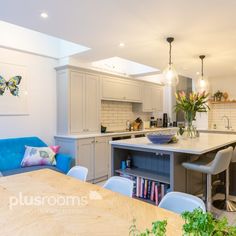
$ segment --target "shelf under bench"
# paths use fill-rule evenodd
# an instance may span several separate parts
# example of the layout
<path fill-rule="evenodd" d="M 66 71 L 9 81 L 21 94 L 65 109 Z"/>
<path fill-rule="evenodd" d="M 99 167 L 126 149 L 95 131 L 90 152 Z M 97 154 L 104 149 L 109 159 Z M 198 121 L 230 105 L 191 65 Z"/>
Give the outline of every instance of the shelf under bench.
<path fill-rule="evenodd" d="M 132 176 L 138 177 L 142 177 L 142 178 L 159 182 L 167 184 L 170 184 L 170 180 L 169 176 L 165 174 L 165 175 L 158 174 L 158 173 L 154 171 L 141 168 L 127 168 L 123 170 L 121 169 L 116 170 L 115 172 L 121 174 L 126 174 Z"/>

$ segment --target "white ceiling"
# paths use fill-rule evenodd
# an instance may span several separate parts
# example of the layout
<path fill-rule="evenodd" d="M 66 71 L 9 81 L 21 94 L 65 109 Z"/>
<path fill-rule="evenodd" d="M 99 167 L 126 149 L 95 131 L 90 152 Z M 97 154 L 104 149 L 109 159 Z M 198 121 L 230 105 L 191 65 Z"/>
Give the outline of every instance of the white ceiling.
<path fill-rule="evenodd" d="M 162 69 L 166 66 L 168 59 L 168 45 L 164 39 L 168 36 L 175 36 L 175 41 L 173 47 L 173 61 L 177 70 L 181 74 L 192 77 L 196 76 L 196 72 L 200 70 L 200 60 L 197 55 L 203 54 L 207 55 L 205 62 L 205 73 L 209 76 L 229 76 L 236 75 L 236 0 L 173 0 L 6 0 L 0 0 L 0 19 L 12 23 L 32 29 L 84 45 L 92 49 L 77 56 L 80 61 L 86 63 L 111 57 L 117 56 Z M 42 11 L 46 11 L 49 15 L 49 19 L 43 19 L 39 16 Z M 125 42 L 125 47 L 121 48 L 117 45 L 121 42 Z"/>

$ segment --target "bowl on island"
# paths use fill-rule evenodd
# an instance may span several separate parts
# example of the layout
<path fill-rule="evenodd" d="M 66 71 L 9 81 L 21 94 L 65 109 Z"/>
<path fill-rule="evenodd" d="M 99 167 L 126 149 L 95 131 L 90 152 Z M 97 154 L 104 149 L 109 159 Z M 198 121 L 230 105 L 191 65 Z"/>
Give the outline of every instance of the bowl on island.
<path fill-rule="evenodd" d="M 165 133 L 149 133 L 151 134 L 147 134 L 147 138 L 154 144 L 164 144 L 168 143 L 172 141 L 173 137 L 175 137 L 175 134 Z"/>

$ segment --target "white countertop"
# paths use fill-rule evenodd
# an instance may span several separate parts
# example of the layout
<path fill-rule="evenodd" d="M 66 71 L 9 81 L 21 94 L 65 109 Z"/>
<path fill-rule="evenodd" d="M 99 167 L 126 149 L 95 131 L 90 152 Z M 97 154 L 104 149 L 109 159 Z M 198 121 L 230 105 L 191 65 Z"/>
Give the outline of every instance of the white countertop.
<path fill-rule="evenodd" d="M 234 129 L 215 129 L 209 128 L 207 129 L 201 129 L 197 130 L 200 132 L 204 132 L 219 133 L 230 133 L 234 134 L 235 133 L 236 135 L 236 130 Z"/>
<path fill-rule="evenodd" d="M 162 131 L 173 130 L 178 130 L 178 128 L 174 127 L 170 127 L 168 128 L 155 128 L 136 131 L 121 131 L 117 132 L 99 133 L 89 133 L 85 134 L 71 135 L 57 135 L 53 137 L 58 138 L 75 139 L 91 138 L 96 137 L 101 137 L 118 136 L 123 136 L 128 135 L 126 136 L 132 135 L 146 133 Z"/>
<path fill-rule="evenodd" d="M 126 147 L 139 148 L 148 149 L 156 151 L 166 151 L 180 153 L 184 153 L 200 155 L 217 149 L 231 144 L 236 143 L 236 135 L 232 134 L 224 134 L 206 133 L 202 133 L 201 132 L 200 137 L 192 139 L 186 139 L 180 138 L 178 142 L 177 143 L 167 144 L 152 144 L 146 137 L 142 138 L 138 138 L 125 140 L 114 141 L 110 141 L 110 144 L 114 146 L 121 146 Z"/>

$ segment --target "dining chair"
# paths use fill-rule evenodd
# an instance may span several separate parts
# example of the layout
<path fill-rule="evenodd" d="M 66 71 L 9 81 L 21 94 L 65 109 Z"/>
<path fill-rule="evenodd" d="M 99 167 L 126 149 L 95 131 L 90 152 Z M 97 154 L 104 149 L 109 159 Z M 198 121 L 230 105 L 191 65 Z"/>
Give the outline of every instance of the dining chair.
<path fill-rule="evenodd" d="M 180 192 L 168 192 L 163 198 L 159 204 L 159 207 L 176 213 L 179 214 L 183 213 L 184 211 L 188 211 L 192 212 L 194 209 L 198 208 L 202 209 L 205 214 L 206 210 L 204 202 L 199 198 L 195 196 L 188 194 Z"/>
<path fill-rule="evenodd" d="M 67 174 L 69 176 L 80 180 L 85 182 L 87 177 L 88 171 L 89 170 L 85 167 L 81 166 L 75 166 L 71 168 Z"/>
<path fill-rule="evenodd" d="M 106 182 L 103 187 L 110 190 L 127 196 L 132 197 L 133 193 L 133 186 L 134 184 L 132 180 L 125 178 L 117 176 L 112 176 L 114 177 L 110 177 Z"/>

